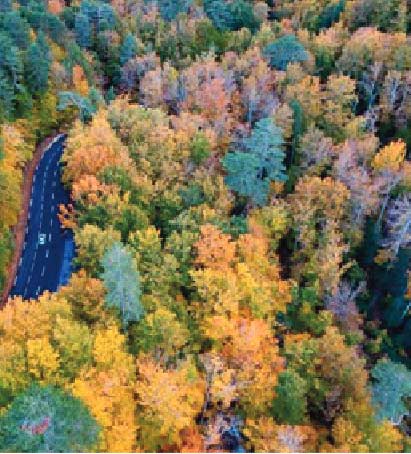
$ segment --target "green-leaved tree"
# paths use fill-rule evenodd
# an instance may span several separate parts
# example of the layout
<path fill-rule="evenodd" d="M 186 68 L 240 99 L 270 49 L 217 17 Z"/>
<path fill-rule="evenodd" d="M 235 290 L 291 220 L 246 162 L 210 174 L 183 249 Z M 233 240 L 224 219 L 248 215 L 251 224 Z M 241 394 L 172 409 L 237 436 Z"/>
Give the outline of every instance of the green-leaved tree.
<path fill-rule="evenodd" d="M 144 311 L 140 300 L 141 294 L 140 281 L 140 277 L 135 260 L 127 249 L 121 243 L 117 242 L 105 253 L 102 261 L 102 265 L 104 270 L 102 276 L 107 291 L 106 300 L 106 305 L 110 308 L 116 308 L 119 312 L 124 326 L 126 326 L 131 322 L 138 321 L 142 316 Z"/>
<path fill-rule="evenodd" d="M 289 63 L 302 62 L 306 61 L 308 58 L 308 54 L 303 46 L 294 35 L 286 35 L 276 40 L 272 43 L 265 47 L 264 52 L 265 55 L 269 60 L 270 65 L 277 70 L 286 70 Z"/>
<path fill-rule="evenodd" d="M 299 425 L 303 423 L 306 417 L 307 407 L 307 400 L 306 396 L 307 392 L 307 385 L 303 378 L 296 372 L 290 369 L 283 372 L 279 375 L 278 384 L 276 388 L 276 397 L 273 402 L 272 413 L 276 420 L 281 424 Z"/>
<path fill-rule="evenodd" d="M 388 420 L 396 425 L 400 424 L 404 416 L 408 414 L 410 410 L 405 401 L 411 397 L 411 371 L 403 364 L 393 362 L 389 360 L 384 359 L 377 362 L 371 373 L 374 383 L 372 387 L 372 391 L 373 403 L 376 410 L 376 415 L 379 420 Z"/>
<path fill-rule="evenodd" d="M 48 79 L 51 62 L 51 56 L 49 47 L 44 34 L 40 32 L 35 42 L 30 45 L 27 52 L 25 74 L 26 83 L 31 94 L 41 94 L 45 92 L 48 86 Z"/>
<path fill-rule="evenodd" d="M 223 165 L 227 172 L 226 183 L 232 190 L 243 196 L 250 198 L 255 205 L 263 205 L 266 203 L 270 187 L 271 181 L 283 182 L 287 181 L 286 170 L 284 163 L 285 154 L 282 149 L 283 143 L 283 137 L 281 128 L 277 127 L 271 118 L 264 118 L 257 123 L 250 137 L 244 140 L 244 145 L 245 151 L 236 151 L 228 153 L 223 160 Z"/>

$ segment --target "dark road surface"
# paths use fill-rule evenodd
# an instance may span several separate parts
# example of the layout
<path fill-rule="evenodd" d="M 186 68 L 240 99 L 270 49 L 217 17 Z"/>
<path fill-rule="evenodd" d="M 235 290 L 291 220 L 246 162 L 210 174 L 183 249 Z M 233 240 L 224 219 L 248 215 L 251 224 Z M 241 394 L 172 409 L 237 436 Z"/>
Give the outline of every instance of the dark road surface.
<path fill-rule="evenodd" d="M 60 176 L 61 168 L 60 159 L 63 152 L 64 136 L 58 136 L 45 152 L 34 174 L 28 218 L 28 223 L 26 228 L 24 248 L 20 261 L 17 275 L 10 296 L 19 295 L 25 299 L 34 298 L 42 294 L 45 290 L 56 291 L 60 285 L 65 284 L 70 274 L 70 266 L 74 249 L 73 240 L 71 232 L 62 230 L 57 215 L 59 205 L 68 203 L 69 197 L 61 182 Z"/>

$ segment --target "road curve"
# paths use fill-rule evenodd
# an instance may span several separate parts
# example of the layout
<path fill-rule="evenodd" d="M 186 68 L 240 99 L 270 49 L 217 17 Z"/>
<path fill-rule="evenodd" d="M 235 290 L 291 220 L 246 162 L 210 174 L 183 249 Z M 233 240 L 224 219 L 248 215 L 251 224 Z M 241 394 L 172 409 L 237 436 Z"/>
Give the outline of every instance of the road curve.
<path fill-rule="evenodd" d="M 70 266 L 73 255 L 74 246 L 71 232 L 62 229 L 57 216 L 59 204 L 68 204 L 69 196 L 61 182 L 61 166 L 60 159 L 63 152 L 65 136 L 61 135 L 56 137 L 46 150 L 38 165 L 34 174 L 23 252 L 20 260 L 17 275 L 10 296 L 20 295 L 25 299 L 36 298 L 46 290 L 56 291 L 60 285 L 66 283 L 70 273 Z"/>

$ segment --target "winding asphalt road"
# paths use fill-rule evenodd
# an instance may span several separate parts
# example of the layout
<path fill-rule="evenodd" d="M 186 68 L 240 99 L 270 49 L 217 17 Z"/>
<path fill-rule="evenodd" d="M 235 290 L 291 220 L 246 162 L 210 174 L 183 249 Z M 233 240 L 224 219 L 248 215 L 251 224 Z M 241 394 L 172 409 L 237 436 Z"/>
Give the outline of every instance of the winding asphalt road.
<path fill-rule="evenodd" d="M 70 274 L 70 266 L 73 255 L 74 247 L 72 235 L 69 231 L 62 230 L 57 216 L 59 205 L 68 203 L 70 197 L 61 182 L 61 166 L 60 159 L 63 152 L 65 136 L 61 135 L 56 137 L 47 149 L 38 165 L 33 178 L 32 190 L 27 224 L 26 228 L 24 248 L 14 284 L 10 296 L 19 295 L 26 299 L 35 298 L 42 294 L 45 290 L 56 291 L 60 285 L 65 284 Z"/>

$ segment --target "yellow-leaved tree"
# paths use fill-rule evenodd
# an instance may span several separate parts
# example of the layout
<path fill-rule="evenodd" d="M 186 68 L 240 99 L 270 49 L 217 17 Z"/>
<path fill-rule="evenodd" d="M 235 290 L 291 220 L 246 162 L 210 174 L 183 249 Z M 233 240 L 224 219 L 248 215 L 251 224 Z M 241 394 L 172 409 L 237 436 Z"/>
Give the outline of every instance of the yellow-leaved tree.
<path fill-rule="evenodd" d="M 136 450 L 136 429 L 134 393 L 135 370 L 132 357 L 125 349 L 125 337 L 119 331 L 118 326 L 113 325 L 96 331 L 92 352 L 92 364 L 82 369 L 78 377 L 71 386 L 73 394 L 82 399 L 102 428 L 99 450 L 111 452 L 128 452 Z"/>
<path fill-rule="evenodd" d="M 204 380 L 197 370 L 193 362 L 188 360 L 171 369 L 165 369 L 148 356 L 141 355 L 137 361 L 137 378 L 135 389 L 137 397 L 138 419 L 138 440 L 143 451 L 179 451 L 184 443 L 184 435 L 188 430 L 196 428 L 195 418 L 200 412 L 203 406 L 205 386 Z"/>
<path fill-rule="evenodd" d="M 2 403 L 6 403 L 26 387 L 33 379 L 43 384 L 64 385 L 77 375 L 79 369 L 91 361 L 91 351 L 90 347 L 92 335 L 88 327 L 84 324 L 74 319 L 70 306 L 63 297 L 58 294 L 45 293 L 38 300 L 24 301 L 19 296 L 9 300 L 8 304 L 0 312 L 0 331 L 2 335 L 0 362 L 0 376 Z"/>

